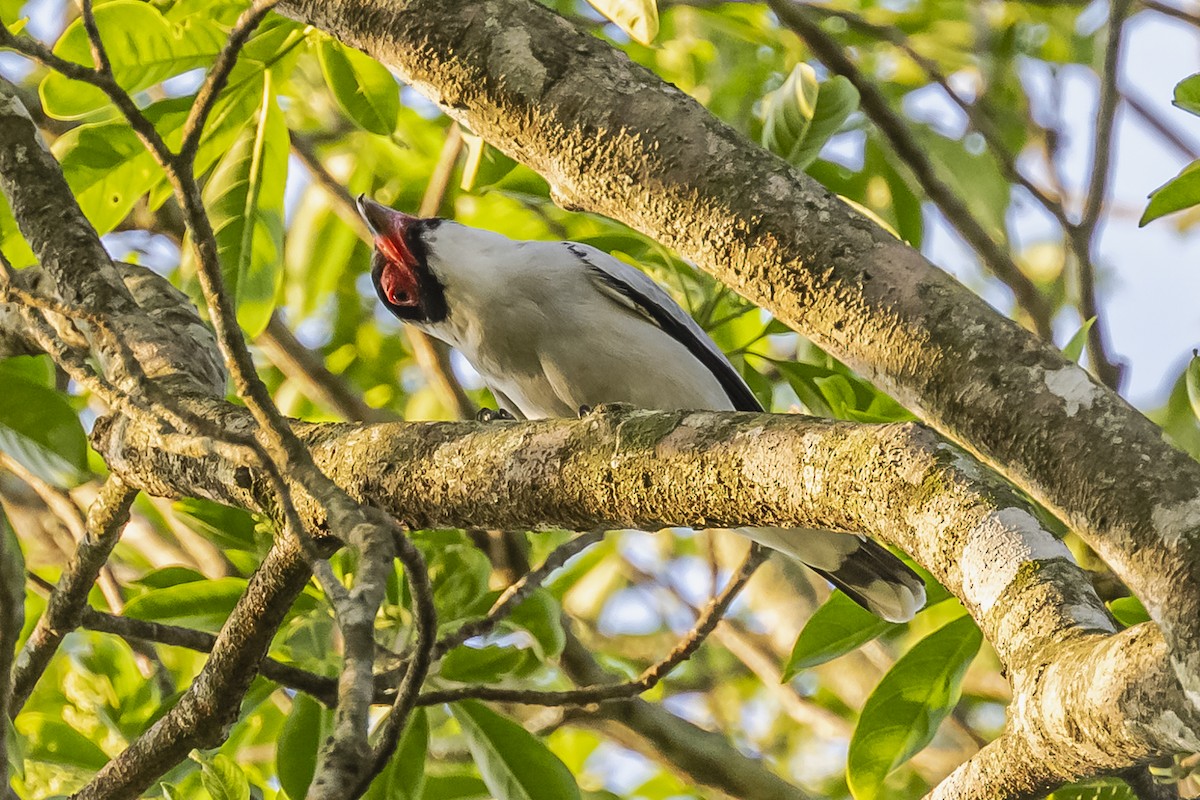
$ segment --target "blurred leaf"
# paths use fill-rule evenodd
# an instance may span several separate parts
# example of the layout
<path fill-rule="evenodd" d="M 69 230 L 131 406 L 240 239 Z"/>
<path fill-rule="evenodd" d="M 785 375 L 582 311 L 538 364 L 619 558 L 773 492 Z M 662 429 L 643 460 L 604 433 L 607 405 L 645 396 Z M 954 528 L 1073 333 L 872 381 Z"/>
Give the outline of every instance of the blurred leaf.
<path fill-rule="evenodd" d="M 198 750 L 193 750 L 189 757 L 200 764 L 202 784 L 213 800 L 250 800 L 250 790 L 247 778 L 241 767 L 226 755 L 218 753 L 210 757 Z"/>
<path fill-rule="evenodd" d="M 25 587 L 25 561 L 20 544 L 3 508 L 0 506 L 0 645 L 10 648 L 15 646 L 17 637 L 24 626 Z M 0 654 L 0 663 L 11 663 L 13 651 Z"/>
<path fill-rule="evenodd" d="M 239 323 L 250 337 L 257 336 L 265 327 L 274 309 L 282 278 L 284 223 L 284 192 L 287 176 L 289 133 L 272 91 L 271 72 L 264 72 L 262 87 L 262 100 L 255 126 L 243 132 L 226 156 L 222 158 L 205 188 L 204 195 L 218 243 L 219 255 L 226 288 L 235 301 Z"/>
<path fill-rule="evenodd" d="M 491 800 L 492 796 L 487 787 L 478 777 L 466 775 L 440 775 L 435 774 L 426 776 L 422 800 Z"/>
<path fill-rule="evenodd" d="M 1114 599 L 1107 603 L 1109 610 L 1120 623 L 1126 627 L 1131 627 L 1141 623 L 1150 621 L 1150 616 L 1138 598 L 1131 596 Z"/>
<path fill-rule="evenodd" d="M 1176 85 L 1174 92 L 1174 105 L 1193 114 L 1200 116 L 1200 72 L 1185 79 Z"/>
<path fill-rule="evenodd" d="M 591 5 L 607 18 L 616 24 L 635 41 L 644 45 L 650 45 L 657 35 L 660 25 L 656 0 L 587 0 Z"/>
<path fill-rule="evenodd" d="M 1122 781 L 1110 778 L 1092 781 L 1065 787 L 1058 790 L 1047 796 L 1046 800 L 1136 800 L 1137 795 Z"/>
<path fill-rule="evenodd" d="M 1195 205 L 1200 204 L 1200 160 L 1196 160 L 1187 166 L 1175 177 L 1149 195 L 1150 201 L 1139 222 L 1139 226 L 1143 226 L 1160 217 Z"/>
<path fill-rule="evenodd" d="M 17 717 L 16 726 L 24 741 L 26 756 L 29 761 L 79 768 L 90 772 L 98 770 L 108 763 L 109 756 L 88 737 L 60 718 L 50 714 L 26 711 Z"/>
<path fill-rule="evenodd" d="M 87 456 L 86 436 L 75 411 L 64 395 L 52 389 L 26 379 L 22 373 L 28 368 L 24 361 L 11 366 L 8 360 L 0 360 L 0 386 L 4 387 L 0 399 L 0 449 L 43 480 L 61 487 L 71 487 L 80 482 L 86 472 Z"/>
<path fill-rule="evenodd" d="M 107 50 L 117 82 L 129 92 L 136 93 L 170 77 L 195 68 L 208 66 L 224 46 L 227 38 L 216 25 L 202 17 L 191 17 L 179 24 L 171 24 L 152 4 L 131 0 L 113 0 L 95 7 L 96 22 Z M 40 85 L 39 91 L 46 114 L 61 119 L 76 119 L 108 104 L 108 98 L 97 88 L 69 79 L 57 72 L 50 72 Z M 92 55 L 81 18 L 76 18 L 65 30 L 54 47 L 54 53 L 66 59 L 89 67 L 93 66 Z"/>
<path fill-rule="evenodd" d="M 369 132 L 386 136 L 392 134 L 395 129 L 400 107 L 399 86 L 388 69 L 372 58 L 352 48 L 347 47 L 332 39 L 322 38 L 318 53 L 322 73 L 339 106 L 351 120 Z"/>
<path fill-rule="evenodd" d="M 429 738 L 429 725 L 426 709 L 416 708 L 412 713 L 394 753 L 389 763 L 375 780 L 368 791 L 363 796 L 363 800 L 430 800 L 425 792 L 426 780 L 426 761 Z"/>
<path fill-rule="evenodd" d="M 855 649 L 888 631 L 900 627 L 881 619 L 858 605 L 838 589 L 815 612 L 801 631 L 783 671 L 782 681 L 789 681 L 802 671 L 827 662 Z"/>
<path fill-rule="evenodd" d="M 1071 338 L 1062 350 L 1063 356 L 1069 361 L 1077 363 L 1082 355 L 1088 339 L 1088 335 L 1096 320 L 1094 316 L 1084 322 L 1080 328 Z"/>
<path fill-rule="evenodd" d="M 959 700 L 963 676 L 981 645 L 982 635 L 970 616 L 962 616 L 939 629 L 916 644 L 894 664 L 867 699 L 850 742 L 847 766 L 847 780 L 855 800 L 870 800 L 880 796 L 884 780 L 891 771 L 907 761 L 931 741 L 940 723 L 953 709 Z"/>
<path fill-rule="evenodd" d="M 481 136 L 463 132 L 462 136 L 467 152 L 460 181 L 460 188 L 464 191 L 473 191 L 496 185 L 518 166 L 517 162 L 486 143 Z"/>
<path fill-rule="evenodd" d="M 497 800 L 578 800 L 580 793 L 574 778 L 561 760 L 548 749 L 543 742 L 515 722 L 498 714 L 475 700 L 451 704 L 450 710 L 458 722 L 485 784 Z"/>
<path fill-rule="evenodd" d="M 276 769 L 280 786 L 291 800 L 303 800 L 314 775 L 319 748 L 331 728 L 332 713 L 311 696 L 297 692 L 292 698 L 292 708 L 281 729 L 276 750 Z"/>

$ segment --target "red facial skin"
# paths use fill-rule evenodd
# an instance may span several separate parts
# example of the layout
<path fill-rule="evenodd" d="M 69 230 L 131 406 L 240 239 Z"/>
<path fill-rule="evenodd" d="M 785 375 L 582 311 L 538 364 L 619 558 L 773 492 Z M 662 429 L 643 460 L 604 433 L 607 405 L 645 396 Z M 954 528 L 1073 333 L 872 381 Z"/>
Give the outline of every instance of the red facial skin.
<path fill-rule="evenodd" d="M 380 275 L 380 285 L 388 301 L 394 305 L 404 307 L 416 307 L 419 303 L 419 286 L 415 271 L 416 260 L 404 239 L 403 229 L 393 233 L 375 236 L 375 245 L 379 253 L 384 256 L 386 262 Z"/>

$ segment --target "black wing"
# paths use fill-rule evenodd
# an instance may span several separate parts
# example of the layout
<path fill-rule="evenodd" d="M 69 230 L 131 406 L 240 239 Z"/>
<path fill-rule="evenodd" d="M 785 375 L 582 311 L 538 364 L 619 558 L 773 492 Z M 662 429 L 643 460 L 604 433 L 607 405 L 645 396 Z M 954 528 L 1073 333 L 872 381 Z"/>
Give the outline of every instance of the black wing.
<path fill-rule="evenodd" d="M 567 242 L 566 247 L 577 258 L 584 263 L 600 289 L 644 316 L 685 347 L 708 368 L 725 391 L 733 407 L 738 411 L 761 412 L 763 408 L 753 393 L 725 356 L 707 334 L 662 288 L 640 271 L 595 248 L 577 243 Z"/>

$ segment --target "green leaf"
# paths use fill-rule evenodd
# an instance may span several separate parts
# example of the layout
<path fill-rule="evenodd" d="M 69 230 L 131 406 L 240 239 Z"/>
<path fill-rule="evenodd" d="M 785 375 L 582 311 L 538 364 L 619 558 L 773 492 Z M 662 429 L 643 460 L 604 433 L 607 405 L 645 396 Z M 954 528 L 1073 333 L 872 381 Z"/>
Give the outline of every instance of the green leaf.
<path fill-rule="evenodd" d="M 492 796 L 483 782 L 474 776 L 466 775 L 426 775 L 424 792 L 421 800 L 491 800 Z"/>
<path fill-rule="evenodd" d="M 281 787 L 291 800 L 304 800 L 314 775 L 319 747 L 331 727 L 332 714 L 316 700 L 303 693 L 296 693 L 292 699 L 292 708 L 280 732 L 276 754 L 276 769 Z"/>
<path fill-rule="evenodd" d="M 658 34 L 660 24 L 656 0 L 588 0 L 589 4 L 607 18 L 617 25 L 636 42 L 649 46 Z"/>
<path fill-rule="evenodd" d="M 1200 72 L 1185 79 L 1176 85 L 1174 92 L 1174 105 L 1193 114 L 1200 116 Z"/>
<path fill-rule="evenodd" d="M 1196 160 L 1187 166 L 1175 177 L 1149 195 L 1150 201 L 1139 222 L 1139 226 L 1143 226 L 1160 217 L 1195 205 L 1200 204 L 1200 160 Z"/>
<path fill-rule="evenodd" d="M 26 750 L 26 758 L 30 761 L 78 768 L 91 772 L 98 770 L 108 763 L 109 756 L 88 737 L 61 719 L 51 714 L 33 713 L 26 711 L 16 719 L 17 730 L 23 737 Z"/>
<path fill-rule="evenodd" d="M 176 624 L 191 624 L 211 629 L 219 628 L 246 589 L 247 579 L 227 577 L 212 580 L 194 581 L 152 590 L 131 599 L 125 607 L 124 616 L 136 619 L 152 621 L 170 621 Z"/>
<path fill-rule="evenodd" d="M 1115 618 L 1123 625 L 1127 627 L 1150 621 L 1150 616 L 1138 598 L 1130 596 L 1116 599 L 1107 603 L 1108 608 Z"/>
<path fill-rule="evenodd" d="M 11 649 L 24 625 L 25 585 L 25 562 L 20 544 L 3 508 L 0 506 L 0 627 L 0 643 Z M 6 656 L 11 657 L 10 651 Z"/>
<path fill-rule="evenodd" d="M 563 762 L 546 747 L 543 742 L 516 723 L 498 714 L 477 701 L 464 701 L 450 705 L 451 713 L 458 722 L 485 784 L 497 800 L 578 800 L 580 793 L 574 778 Z"/>
<path fill-rule="evenodd" d="M 467 683 L 481 684 L 494 683 L 502 677 L 515 672 L 527 665 L 531 656 L 530 651 L 517 648 L 488 645 L 481 647 L 460 646 L 450 651 L 441 662 L 438 674 L 444 679 Z"/>
<path fill-rule="evenodd" d="M 850 742 L 847 766 L 847 780 L 855 800 L 870 800 L 881 795 L 884 780 L 891 771 L 908 760 L 931 741 L 939 724 L 953 709 L 959 700 L 962 680 L 982 641 L 981 633 L 970 616 L 962 616 L 939 629 L 916 644 L 895 663 L 867 699 Z"/>
<path fill-rule="evenodd" d="M 1063 356 L 1068 360 L 1072 362 L 1078 362 L 1085 348 L 1090 330 L 1096 321 L 1096 317 L 1093 316 L 1084 322 L 1080 328 L 1071 338 L 1062 350 Z"/>
<path fill-rule="evenodd" d="M 163 179 L 164 173 L 129 125 L 123 122 L 105 122 L 79 126 L 67 132 L 54 143 L 53 151 L 62 164 L 63 172 L 85 215 L 99 234 L 107 233 L 116 227 L 130 212 L 138 200 Z"/>
<path fill-rule="evenodd" d="M 200 764 L 202 784 L 213 800 L 249 800 L 250 790 L 247 778 L 241 767 L 226 755 L 218 753 L 210 757 L 198 750 L 193 750 L 189 757 Z"/>
<path fill-rule="evenodd" d="M 1122 781 L 1110 778 L 1086 782 L 1061 788 L 1048 796 L 1045 800 L 1136 800 L 1137 795 Z"/>
<path fill-rule="evenodd" d="M 399 86 L 388 69 L 372 58 L 356 50 L 344 46 L 332 39 L 322 39 L 318 54 L 322 73 L 339 106 L 351 120 L 369 132 L 387 136 L 394 132 L 400 108 Z"/>
<path fill-rule="evenodd" d="M 794 163 L 793 158 L 798 156 L 804 139 L 815 115 L 820 86 L 815 71 L 808 63 L 797 63 L 781 87 L 763 97 L 763 108 L 764 120 L 762 132 L 762 146 Z"/>
<path fill-rule="evenodd" d="M 6 359 L 0 362 L 0 384 L 4 389 L 0 396 L 0 449 L 42 479 L 57 486 L 70 487 L 80 482 L 86 472 L 87 454 L 86 436 L 76 413 L 63 394 L 27 379 L 22 375 L 23 365 L 9 367 Z"/>
<path fill-rule="evenodd" d="M 256 543 L 255 532 L 257 523 L 252 515 L 244 510 L 206 500 L 194 498 L 187 498 L 174 502 L 171 508 L 190 528 L 222 548 L 253 549 Z"/>
<path fill-rule="evenodd" d="M 802 671 L 830 661 L 855 649 L 888 631 L 900 627 L 881 619 L 858 605 L 839 589 L 833 592 L 828 599 L 812 616 L 799 634 L 789 659 L 784 668 L 782 680 L 788 682 Z"/>
<path fill-rule="evenodd" d="M 153 5 L 135 0 L 114 0 L 96 7 L 95 16 L 117 82 L 129 92 L 136 93 L 175 75 L 211 64 L 225 43 L 226 37 L 216 25 L 200 16 L 191 17 L 178 24 L 169 23 Z M 46 114 L 61 119 L 77 119 L 107 105 L 109 100 L 99 89 L 67 78 L 59 73 L 51 71 L 42 82 L 39 91 Z M 81 19 L 76 18 L 66 29 L 54 47 L 54 53 L 66 59 L 89 67 L 93 66 L 91 51 Z"/>
<path fill-rule="evenodd" d="M 544 588 L 539 588 L 530 594 L 512 613 L 507 621 L 511 625 L 524 630 L 532 636 L 540 659 L 557 658 L 565 646 L 565 635 L 561 622 L 561 608 L 552 594 Z"/>
<path fill-rule="evenodd" d="M 839 131 L 846 120 L 858 107 L 860 97 L 856 88 L 844 76 L 836 76 L 820 84 L 814 113 L 806 133 L 787 158 L 797 168 L 804 169 L 814 161 L 827 141 Z"/>
<path fill-rule="evenodd" d="M 1194 416 L 1200 421 L 1200 356 L 1194 350 L 1193 355 L 1185 371 L 1184 380 L 1186 388 L 1186 393 Z"/>
<path fill-rule="evenodd" d="M 426 775 L 425 768 L 429 737 L 429 723 L 425 709 L 419 708 L 414 710 L 389 763 L 372 784 L 370 788 L 363 796 L 363 800 L 423 800 L 425 795 Z"/>
<path fill-rule="evenodd" d="M 256 124 L 243 132 L 227 155 L 222 158 L 205 188 L 205 198 L 216 235 L 222 271 L 227 289 L 235 300 L 238 322 L 250 337 L 256 336 L 264 329 L 274 309 L 282 278 L 284 226 L 284 192 L 287 175 L 289 136 L 286 124 L 272 92 L 270 71 L 263 74 L 262 99 Z"/>

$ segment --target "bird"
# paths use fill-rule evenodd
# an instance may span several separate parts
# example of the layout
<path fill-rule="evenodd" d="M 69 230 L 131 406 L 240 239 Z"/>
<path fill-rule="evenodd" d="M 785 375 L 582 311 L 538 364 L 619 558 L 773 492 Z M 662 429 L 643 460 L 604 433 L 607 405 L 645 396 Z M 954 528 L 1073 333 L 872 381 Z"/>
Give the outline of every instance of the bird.
<path fill-rule="evenodd" d="M 660 286 L 636 268 L 590 245 L 561 241 L 522 241 L 446 219 L 413 217 L 360 195 L 356 204 L 374 239 L 370 276 L 381 304 L 394 316 L 460 351 L 490 389 L 503 415 L 526 420 L 567 417 L 604 403 L 623 403 L 647 409 L 763 412 L 762 406 L 732 364 L 700 326 Z M 919 575 L 885 547 L 863 535 L 815 529 L 740 528 L 736 531 L 759 543 L 803 562 L 873 614 L 892 622 L 908 622 L 925 603 L 925 586 Z"/>

